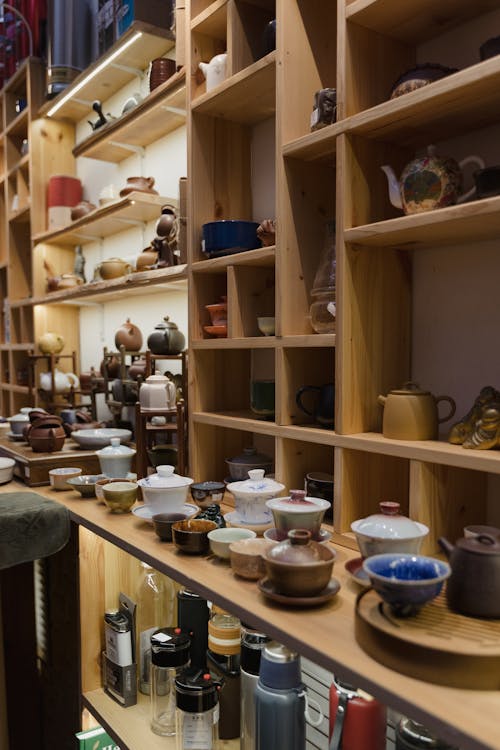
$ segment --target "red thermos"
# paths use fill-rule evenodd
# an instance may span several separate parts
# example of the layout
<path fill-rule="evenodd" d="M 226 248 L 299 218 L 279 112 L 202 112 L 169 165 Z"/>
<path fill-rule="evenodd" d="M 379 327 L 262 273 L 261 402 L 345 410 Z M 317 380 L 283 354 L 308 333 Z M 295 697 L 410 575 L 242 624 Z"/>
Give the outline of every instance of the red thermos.
<path fill-rule="evenodd" d="M 386 707 L 366 694 L 362 693 L 347 683 L 335 678 L 330 688 L 329 750 L 385 750 L 386 744 Z"/>

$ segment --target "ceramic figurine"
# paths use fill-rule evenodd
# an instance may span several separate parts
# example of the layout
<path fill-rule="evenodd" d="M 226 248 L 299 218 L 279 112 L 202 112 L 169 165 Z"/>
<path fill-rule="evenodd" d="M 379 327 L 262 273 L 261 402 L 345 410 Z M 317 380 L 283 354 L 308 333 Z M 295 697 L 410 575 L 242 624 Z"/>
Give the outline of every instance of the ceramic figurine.
<path fill-rule="evenodd" d="M 86 279 L 84 270 L 85 268 L 86 261 L 82 250 L 82 246 L 79 245 L 75 247 L 75 254 L 74 267 L 73 271 L 76 276 L 82 279 L 83 283 L 86 283 Z"/>
<path fill-rule="evenodd" d="M 468 164 L 475 164 L 480 169 L 484 169 L 484 161 L 478 156 L 468 156 L 459 163 L 450 157 L 439 157 L 434 146 L 429 146 L 426 156 L 415 159 L 405 166 L 399 182 L 392 167 L 385 165 L 381 167 L 387 177 L 389 185 L 389 195 L 392 205 L 403 210 L 407 214 L 422 212 L 441 208 L 466 201 L 475 194 L 475 186 L 463 194 L 462 189 L 462 169 Z"/>
<path fill-rule="evenodd" d="M 210 504 L 207 508 L 203 510 L 197 515 L 197 519 L 203 519 L 212 521 L 216 523 L 219 528 L 224 528 L 226 524 L 225 520 L 220 510 L 220 506 L 217 504 Z"/>
<path fill-rule="evenodd" d="M 114 119 L 113 116 L 108 113 L 107 116 L 104 115 L 102 109 L 102 104 L 100 100 L 95 100 L 92 105 L 92 109 L 97 113 L 98 119 L 94 122 L 89 120 L 88 122 L 91 127 L 94 131 L 106 124 L 109 120 Z"/>
<path fill-rule="evenodd" d="M 492 386 L 484 386 L 481 390 L 468 413 L 458 422 L 452 426 L 447 440 L 452 444 L 463 445 L 465 441 L 470 439 L 476 428 L 477 423 L 481 420 L 483 410 L 488 408 L 493 404 L 500 401 L 500 392 L 496 391 Z"/>
<path fill-rule="evenodd" d="M 486 450 L 497 447 L 500 443 L 500 400 L 496 400 L 483 407 L 481 417 L 476 424 L 474 431 L 467 436 L 463 443 L 463 447 L 481 450 Z"/>
<path fill-rule="evenodd" d="M 261 223 L 257 228 L 256 232 L 259 239 L 263 247 L 266 247 L 275 245 L 276 239 L 276 230 L 275 221 L 271 219 L 264 219 Z"/>
<path fill-rule="evenodd" d="M 337 105 L 337 96 L 335 88 L 325 88 L 315 92 L 313 110 L 311 115 L 310 128 L 312 132 L 332 124 L 336 121 Z"/>

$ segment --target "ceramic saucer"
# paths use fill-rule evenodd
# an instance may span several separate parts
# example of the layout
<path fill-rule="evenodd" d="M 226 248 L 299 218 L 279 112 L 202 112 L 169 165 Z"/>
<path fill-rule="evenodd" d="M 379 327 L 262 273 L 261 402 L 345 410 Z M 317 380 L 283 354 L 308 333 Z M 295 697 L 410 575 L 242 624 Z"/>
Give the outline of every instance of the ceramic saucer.
<path fill-rule="evenodd" d="M 257 535 L 261 536 L 265 531 L 273 526 L 273 522 L 272 520 L 266 523 L 250 523 L 246 522 L 242 519 L 237 511 L 232 511 L 224 515 L 225 522 L 233 527 L 249 529 L 254 531 Z"/>
<path fill-rule="evenodd" d="M 371 584 L 368 576 L 366 572 L 364 571 L 362 566 L 363 562 L 363 557 L 358 557 L 347 561 L 344 566 L 346 570 L 350 575 L 355 582 L 360 585 L 364 587 L 369 587 Z"/>
<path fill-rule="evenodd" d="M 212 336 L 217 337 L 227 337 L 227 324 L 222 325 L 207 325 L 203 326 L 205 332 Z"/>
<path fill-rule="evenodd" d="M 276 528 L 273 527 L 268 529 L 264 533 L 264 538 L 274 543 L 277 543 L 286 539 L 287 539 L 287 534 L 284 532 L 277 532 Z M 312 539 L 321 544 L 326 544 L 332 537 L 332 533 L 325 529 L 320 529 L 319 534 Z"/>
<path fill-rule="evenodd" d="M 140 505 L 132 509 L 132 513 L 138 518 L 144 521 L 148 522 L 152 524 L 152 519 L 153 513 L 151 509 L 148 505 Z M 197 514 L 200 509 L 196 506 L 189 504 L 184 504 L 182 508 L 179 512 L 186 514 L 189 518 Z"/>
<path fill-rule="evenodd" d="M 282 594 L 276 591 L 274 586 L 268 578 L 264 578 L 259 581 L 257 585 L 262 594 L 273 601 L 290 606 L 299 607 L 304 607 L 315 606 L 326 602 L 335 596 L 341 588 L 338 579 L 332 578 L 327 586 L 318 594 L 314 596 L 301 596 L 295 597 Z"/>
<path fill-rule="evenodd" d="M 16 441 L 26 441 L 25 437 L 21 434 L 16 434 L 10 431 L 7 433 L 7 437 L 11 440 Z"/>

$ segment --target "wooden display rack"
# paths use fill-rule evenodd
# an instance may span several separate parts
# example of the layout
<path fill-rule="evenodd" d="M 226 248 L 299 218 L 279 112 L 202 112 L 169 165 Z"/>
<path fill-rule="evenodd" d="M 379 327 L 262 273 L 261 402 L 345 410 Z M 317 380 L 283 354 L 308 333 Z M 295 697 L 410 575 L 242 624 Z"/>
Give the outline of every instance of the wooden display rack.
<path fill-rule="evenodd" d="M 185 401 L 182 399 L 177 402 L 176 408 L 168 409 L 143 409 L 138 401 L 136 405 L 136 423 L 135 427 L 136 449 L 136 470 L 139 478 L 147 476 L 149 463 L 147 453 L 147 449 L 151 443 L 151 437 L 160 432 L 166 432 L 175 433 L 177 438 L 177 473 L 184 475 L 187 470 L 186 453 L 186 442 L 187 436 L 186 423 L 187 417 Z M 160 425 L 152 424 L 151 418 L 156 416 L 165 417 L 166 423 Z"/>

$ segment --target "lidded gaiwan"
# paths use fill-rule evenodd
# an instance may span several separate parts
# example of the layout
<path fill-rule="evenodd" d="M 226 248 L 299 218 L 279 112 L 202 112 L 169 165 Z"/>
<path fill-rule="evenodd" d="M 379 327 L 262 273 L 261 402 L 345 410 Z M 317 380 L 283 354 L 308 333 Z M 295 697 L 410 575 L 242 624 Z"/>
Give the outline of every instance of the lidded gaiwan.
<path fill-rule="evenodd" d="M 120 437 L 114 437 L 110 439 L 110 444 L 95 452 L 99 459 L 102 473 L 111 478 L 119 478 L 126 477 L 131 470 L 132 458 L 136 454 L 136 450 L 120 444 Z"/>
<path fill-rule="evenodd" d="M 396 502 L 384 501 L 379 503 L 380 512 L 355 521 L 351 524 L 351 528 L 355 535 L 362 555 L 366 557 L 377 554 L 398 552 L 415 553 L 419 552 L 424 537 L 428 534 L 429 530 L 427 526 L 400 514 L 400 504 Z"/>
<path fill-rule="evenodd" d="M 286 534 L 293 529 L 308 529 L 314 538 L 318 537 L 326 510 L 331 507 L 331 503 L 321 498 L 306 496 L 305 490 L 290 490 L 290 496 L 271 499 L 266 502 L 267 508 L 271 511 L 274 521 L 277 530 Z"/>
<path fill-rule="evenodd" d="M 226 488 L 234 496 L 236 512 L 241 520 L 246 523 L 264 524 L 272 522 L 272 515 L 266 504 L 268 500 L 275 498 L 285 490 L 285 485 L 265 476 L 265 471 L 261 469 L 251 469 L 247 472 L 250 479 L 229 483 Z"/>
<path fill-rule="evenodd" d="M 336 555 L 335 550 L 311 540 L 311 532 L 305 529 L 298 528 L 289 531 L 287 539 L 265 550 L 263 556 L 268 577 L 278 592 L 290 596 L 315 596 L 325 589 L 330 580 Z"/>
<path fill-rule="evenodd" d="M 172 465 L 158 465 L 157 472 L 141 479 L 137 482 L 141 488 L 144 503 L 149 506 L 153 514 L 167 512 L 177 512 L 184 511 L 184 505 L 186 501 L 189 486 L 193 483 L 193 479 L 176 474 Z"/>

